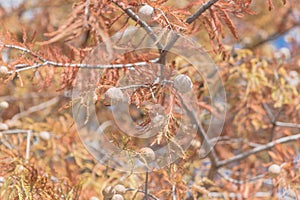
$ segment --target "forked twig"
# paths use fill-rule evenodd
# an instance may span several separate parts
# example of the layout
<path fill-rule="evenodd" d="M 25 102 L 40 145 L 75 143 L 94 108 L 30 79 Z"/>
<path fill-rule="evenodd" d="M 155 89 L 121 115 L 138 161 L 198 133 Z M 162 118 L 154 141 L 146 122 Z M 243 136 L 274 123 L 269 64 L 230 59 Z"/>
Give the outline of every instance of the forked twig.
<path fill-rule="evenodd" d="M 193 22 L 202 14 L 217 2 L 219 1 L 217 0 L 210 0 L 204 4 L 192 15 L 188 18 L 187 18 L 185 22 L 189 24 L 191 24 Z M 161 53 L 159 61 L 162 64 L 164 64 L 167 53 L 174 45 L 179 38 L 181 36 L 177 33 L 173 33 L 175 34 L 167 44 L 166 44 Z"/>
<path fill-rule="evenodd" d="M 150 26 L 144 21 L 139 18 L 138 15 L 133 12 L 129 7 L 124 7 L 126 6 L 119 1 L 117 0 L 112 0 L 112 2 L 120 8 L 132 19 L 136 22 L 143 28 L 156 44 L 156 45 L 160 51 L 161 50 L 163 49 L 163 45 L 159 42 L 157 37 Z"/>

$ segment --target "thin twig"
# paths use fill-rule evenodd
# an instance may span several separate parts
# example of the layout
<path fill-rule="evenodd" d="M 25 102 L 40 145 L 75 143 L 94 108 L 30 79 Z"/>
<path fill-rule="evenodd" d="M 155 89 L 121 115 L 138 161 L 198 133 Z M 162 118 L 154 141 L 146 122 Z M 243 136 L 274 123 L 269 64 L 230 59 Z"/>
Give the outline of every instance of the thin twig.
<path fill-rule="evenodd" d="M 30 143 L 32 132 L 33 131 L 29 130 L 27 132 L 27 136 L 26 151 L 26 157 L 25 155 L 26 162 L 28 162 L 30 155 L 30 151 L 31 143 Z"/>
<path fill-rule="evenodd" d="M 172 196 L 173 200 L 177 200 L 176 191 L 176 186 L 174 183 L 172 186 Z"/>
<path fill-rule="evenodd" d="M 146 85 L 140 84 L 138 85 L 130 85 L 121 87 L 117 87 L 122 90 L 123 90 L 135 88 L 139 88 L 143 87 L 146 88 L 150 88 L 150 86 Z"/>
<path fill-rule="evenodd" d="M 217 172 L 221 177 L 230 182 L 238 185 L 246 184 L 252 182 L 259 180 L 265 177 L 265 174 L 263 174 L 253 177 L 249 178 L 245 180 L 240 180 L 234 179 L 230 177 L 224 172 L 223 172 L 220 170 L 217 171 Z"/>
<path fill-rule="evenodd" d="M 293 13 L 293 9 L 291 6 L 282 17 L 282 19 L 279 25 L 276 26 L 278 27 L 277 31 L 267 37 L 266 37 L 259 41 L 253 44 L 248 45 L 244 45 L 243 49 L 244 48 L 254 49 L 262 45 L 275 40 L 282 36 L 286 34 L 293 29 L 299 26 L 300 24 L 299 22 L 295 22 L 289 27 L 285 27 L 290 24 L 288 23 L 286 23 L 286 19 L 288 19 L 290 14 Z"/>
<path fill-rule="evenodd" d="M 271 111 L 269 107 L 266 103 L 264 103 L 262 104 L 272 124 L 273 123 L 275 122 L 275 118 Z"/>
<path fill-rule="evenodd" d="M 191 24 L 193 22 L 202 14 L 217 2 L 219 0 L 210 0 L 204 4 L 192 15 L 185 21 L 186 23 Z M 159 62 L 162 64 L 164 64 L 167 53 L 174 45 L 179 38 L 181 36 L 177 33 L 173 33 L 175 34 L 172 38 L 166 45 L 161 53 L 161 54 Z"/>
<path fill-rule="evenodd" d="M 236 142 L 241 142 L 244 140 L 241 138 L 232 138 L 228 136 L 222 136 L 218 137 L 215 137 L 209 140 L 213 143 L 218 142 L 218 143 L 221 142 L 226 141 L 234 142 L 238 143 Z"/>
<path fill-rule="evenodd" d="M 10 71 L 9 73 L 13 73 L 22 71 L 32 69 L 38 68 L 46 65 L 50 65 L 56 67 L 68 67 L 96 69 L 106 69 L 125 68 L 132 68 L 136 67 L 145 66 L 149 64 L 150 63 L 155 63 L 158 61 L 158 57 L 157 59 L 149 60 L 149 62 L 141 62 L 122 64 L 118 64 L 102 65 L 104 64 L 98 65 L 94 65 L 82 63 L 63 63 L 51 61 L 44 58 L 26 48 L 20 46 L 7 44 L 0 44 L 0 46 L 2 46 L 7 48 L 14 49 L 27 53 L 43 62 L 43 63 L 31 65 L 21 64 L 16 65 L 15 67 L 19 69 Z"/>
<path fill-rule="evenodd" d="M 148 62 L 140 62 L 124 64 L 120 64 L 102 65 L 94 65 L 79 63 L 59 63 L 51 61 L 46 62 L 48 63 L 44 63 L 37 65 L 28 66 L 25 70 L 32 69 L 40 67 L 47 65 L 51 65 L 55 67 L 69 67 L 95 69 L 111 69 L 122 68 L 126 68 L 130 69 L 131 68 L 145 66 L 149 64 L 149 62 L 153 63 L 157 62 L 157 59 L 153 59 L 155 60 L 151 60 Z M 24 68 L 22 68 L 14 71 L 8 72 L 10 73 L 24 71 Z"/>
<path fill-rule="evenodd" d="M 148 200 L 148 177 L 149 173 L 150 172 L 146 171 L 145 185 L 145 200 Z"/>
<path fill-rule="evenodd" d="M 290 128 L 300 128 L 300 124 L 290 123 L 286 122 L 276 121 L 276 120 L 278 116 L 279 115 L 274 116 L 271 111 L 267 104 L 263 103 L 263 106 L 267 113 L 270 120 L 272 124 L 271 135 L 271 140 L 273 139 L 274 131 L 276 126 Z"/>
<path fill-rule="evenodd" d="M 21 97 L 8 95 L 4 96 L 0 96 L 0 101 L 16 101 L 26 99 L 28 99 L 31 98 L 29 99 L 44 97 L 44 98 L 55 97 L 59 95 L 56 93 L 52 93 L 52 94 L 48 92 L 43 93 L 39 93 L 31 92 L 33 93 L 28 93 L 21 96 L 19 96 Z"/>
<path fill-rule="evenodd" d="M 214 149 L 211 145 L 211 143 L 207 135 L 207 134 L 202 126 L 202 124 L 198 121 L 197 116 L 193 110 L 188 108 L 188 107 L 181 96 L 179 95 L 178 95 L 181 102 L 181 104 L 186 112 L 193 122 L 194 123 L 197 125 L 197 134 L 202 140 L 202 146 L 203 144 L 206 152 L 207 150 L 208 156 L 212 164 L 211 163 L 211 168 L 213 171 L 216 167 L 218 162 L 218 157 Z"/>
<path fill-rule="evenodd" d="M 173 31 L 173 30 L 172 26 L 170 22 L 166 16 L 164 12 L 165 11 L 163 11 L 159 8 L 154 8 L 159 11 L 160 11 L 162 15 L 166 21 L 168 25 L 168 28 L 169 26 L 172 31 Z"/>
<path fill-rule="evenodd" d="M 53 105 L 57 104 L 60 99 L 60 97 L 55 97 L 48 101 L 42 103 L 38 105 L 34 106 L 23 112 L 16 114 L 11 120 L 13 121 L 17 120 L 34 112 L 36 112 L 44 109 Z"/>
<path fill-rule="evenodd" d="M 10 150 L 15 149 L 10 145 L 11 144 L 4 139 L 2 137 L 0 140 L 0 144 L 2 144 L 7 148 Z"/>
<path fill-rule="evenodd" d="M 128 188 L 125 190 L 130 191 L 137 191 L 137 192 L 145 194 L 145 191 L 143 190 L 136 189 L 132 188 Z M 148 193 L 148 197 L 149 197 L 155 200 L 159 200 L 160 199 L 152 194 Z"/>
<path fill-rule="evenodd" d="M 37 68 L 47 65 L 47 62 L 44 63 L 36 64 L 29 66 L 28 66 L 21 68 L 18 69 L 13 71 L 10 71 L 7 73 L 12 74 L 16 72 L 20 72 L 23 71 Z"/>
<path fill-rule="evenodd" d="M 277 126 L 291 128 L 300 128 L 300 124 L 291 123 L 276 121 L 275 123 L 276 127 Z"/>
<path fill-rule="evenodd" d="M 139 18 L 138 15 L 133 12 L 129 7 L 125 7 L 124 3 L 123 5 L 119 0 L 112 0 L 113 3 L 123 10 L 126 14 L 143 28 L 156 44 L 156 45 L 160 51 L 161 50 L 163 49 L 163 45 L 159 42 L 157 37 L 150 26 L 144 21 Z"/>
<path fill-rule="evenodd" d="M 238 193 L 227 193 L 215 192 L 211 192 L 208 194 L 209 198 L 218 199 L 247 199 L 245 198 L 244 198 L 242 194 Z M 261 199 L 270 199 L 268 198 L 272 197 L 272 193 L 270 192 L 258 192 L 252 195 L 252 197 L 255 197 Z"/>
<path fill-rule="evenodd" d="M 287 136 L 273 141 L 263 145 L 257 147 L 250 150 L 234 156 L 228 159 L 219 161 L 217 163 L 217 167 L 219 168 L 229 164 L 235 162 L 239 161 L 251 155 L 267 150 L 272 148 L 276 145 L 278 144 L 282 144 L 298 140 L 300 139 L 300 134 L 296 134 L 296 135 Z"/>
<path fill-rule="evenodd" d="M 160 71 L 159 80 L 162 80 L 163 78 L 163 74 L 165 61 L 162 61 L 165 56 L 166 55 L 162 56 L 162 52 L 164 51 L 164 47 L 158 39 L 156 35 L 153 31 L 151 27 L 144 21 L 139 18 L 139 16 L 134 13 L 129 7 L 124 7 L 126 6 L 122 4 L 117 0 L 112 0 L 113 3 L 123 10 L 126 14 L 143 28 L 151 38 L 156 45 L 160 54 L 159 60 L 157 61 L 163 65 L 160 65 Z"/>
<path fill-rule="evenodd" d="M 29 54 L 34 57 L 44 62 L 47 62 L 47 60 L 43 58 L 37 54 L 36 54 L 28 49 L 20 46 L 8 44 L 5 44 L 1 43 L 0 46 L 3 47 L 11 49 L 15 49 Z"/>
<path fill-rule="evenodd" d="M 275 129 L 277 125 L 276 126 L 276 121 L 279 116 L 279 115 L 282 110 L 280 111 L 275 115 L 274 116 L 271 110 L 267 104 L 265 103 L 264 103 L 262 104 L 272 124 L 272 126 L 270 130 L 270 136 L 269 141 L 272 141 L 274 136 Z"/>
<path fill-rule="evenodd" d="M 190 24 L 194 21 L 203 13 L 218 1 L 219 0 L 211 0 L 209 1 L 204 4 L 192 15 L 186 20 L 186 23 Z"/>
<path fill-rule="evenodd" d="M 222 116 L 212 107 L 204 102 L 196 102 L 198 106 L 199 105 L 202 109 L 203 108 L 207 110 L 214 116 L 218 119 L 222 119 Z"/>
<path fill-rule="evenodd" d="M 19 133 L 23 134 L 26 133 L 27 135 L 26 149 L 26 153 L 25 158 L 27 163 L 30 157 L 31 139 L 32 134 L 32 130 L 26 130 L 16 129 L 14 130 L 10 130 L 2 131 L 1 130 L 0 135 L 9 134 L 21 134 Z M 4 145 L 10 149 L 11 149 L 11 148 L 10 144 L 6 144 L 6 141 L 1 140 L 1 141 Z"/>
<path fill-rule="evenodd" d="M 245 143 L 249 145 L 251 147 L 255 147 L 262 146 L 262 144 L 260 144 L 252 142 L 245 141 L 245 139 L 241 138 L 232 138 L 227 136 L 224 136 L 220 137 L 215 137 L 211 139 L 210 140 L 211 143 L 225 144 L 230 144 L 228 145 L 235 143 Z"/>
<path fill-rule="evenodd" d="M 31 130 L 29 130 L 15 129 L 13 130 L 11 130 L 1 131 L 0 134 L 14 134 L 25 133 L 29 133 L 27 132 Z"/>
<path fill-rule="evenodd" d="M 89 13 L 89 0 L 86 0 L 85 11 L 85 26 L 88 27 L 88 23 Z"/>

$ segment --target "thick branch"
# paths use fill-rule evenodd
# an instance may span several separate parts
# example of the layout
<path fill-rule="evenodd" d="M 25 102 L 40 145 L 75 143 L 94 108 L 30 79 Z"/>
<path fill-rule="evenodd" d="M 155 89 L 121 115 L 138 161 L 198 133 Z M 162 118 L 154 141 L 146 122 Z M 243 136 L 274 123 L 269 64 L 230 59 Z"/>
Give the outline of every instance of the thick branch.
<path fill-rule="evenodd" d="M 250 150 L 232 157 L 232 158 L 226 160 L 218 161 L 217 163 L 217 167 L 219 168 L 234 162 L 240 161 L 240 160 L 244 159 L 249 156 L 272 148 L 276 145 L 279 144 L 287 143 L 293 141 L 299 140 L 300 138 L 300 134 L 295 134 L 297 135 L 293 135 L 277 139 L 264 145 L 259 146 Z"/>

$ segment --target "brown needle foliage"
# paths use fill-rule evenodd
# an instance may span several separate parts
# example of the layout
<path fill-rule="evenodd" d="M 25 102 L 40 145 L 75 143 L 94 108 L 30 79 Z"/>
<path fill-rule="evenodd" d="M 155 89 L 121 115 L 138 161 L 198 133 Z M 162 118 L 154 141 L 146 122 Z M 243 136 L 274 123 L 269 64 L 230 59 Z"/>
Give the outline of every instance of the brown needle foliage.
<path fill-rule="evenodd" d="M 0 199 L 114 199 L 108 194 L 119 193 L 115 198 L 134 199 L 258 199 L 299 198 L 300 86 L 300 44 L 299 39 L 300 7 L 296 1 L 254 0 L 198 0 L 194 1 L 142 0 L 60 0 L 24 1 L 10 5 L 0 0 L 0 180 Z M 219 75 L 223 82 L 227 99 L 226 103 L 220 105 L 211 98 L 210 83 L 189 61 L 169 51 L 174 47 L 186 50 L 200 51 L 192 42 L 182 43 L 177 47 L 181 35 L 202 44 L 202 55 L 198 58 L 204 62 L 197 68 L 210 71 L 211 61 L 219 68 L 209 75 L 213 77 Z M 129 164 L 137 159 L 149 170 L 160 148 L 168 146 L 168 158 L 173 156 L 179 158 L 164 167 L 145 174 L 135 173 L 140 167 L 124 172 L 103 165 L 102 161 L 108 158 L 112 163 L 122 164 L 111 155 L 103 153 L 111 144 L 118 148 L 119 155 L 127 155 Z M 113 122 L 114 101 L 121 100 L 128 106 L 130 122 L 120 128 Z M 210 121 L 213 117 L 221 119 L 221 112 L 227 110 L 221 136 L 217 137 L 208 134 Z M 104 138 L 99 139 L 95 131 L 82 129 L 92 118 L 100 123 Z M 78 116 L 71 107 L 80 104 L 82 125 L 77 123 Z M 103 146 L 88 151 L 86 147 L 97 142 Z M 194 100 L 186 103 L 187 93 L 192 91 Z M 202 146 L 209 151 L 206 157 L 200 156 Z M 283 42 L 287 47 L 277 49 L 278 41 Z M 136 132 L 129 134 L 125 131 L 133 127 Z M 152 48 L 137 49 L 146 45 Z M 188 149 L 181 146 L 188 143 Z M 217 92 L 221 88 L 212 88 Z M 149 136 L 143 138 L 133 136 Z"/>

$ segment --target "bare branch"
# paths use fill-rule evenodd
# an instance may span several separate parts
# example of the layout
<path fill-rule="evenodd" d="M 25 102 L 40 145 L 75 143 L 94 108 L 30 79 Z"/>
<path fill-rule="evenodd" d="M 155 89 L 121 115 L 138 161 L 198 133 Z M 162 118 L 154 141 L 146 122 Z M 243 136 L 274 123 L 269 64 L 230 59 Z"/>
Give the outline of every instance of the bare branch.
<path fill-rule="evenodd" d="M 117 87 L 122 90 L 123 90 L 135 88 L 142 88 L 140 87 L 150 88 L 150 86 L 146 85 L 141 85 L 143 84 L 139 85 L 130 85 L 121 87 Z"/>
<path fill-rule="evenodd" d="M 197 13 L 195 13 L 186 20 L 186 23 L 190 24 L 194 21 L 203 13 L 213 5 L 217 2 L 219 1 L 217 0 L 211 0 L 207 2 L 200 7 L 196 12 Z"/>
<path fill-rule="evenodd" d="M 278 113 L 275 117 L 272 113 L 270 109 L 267 104 L 263 103 L 263 106 L 267 113 L 270 120 L 272 124 L 271 135 L 271 139 L 273 138 L 274 132 L 276 126 L 290 128 L 298 128 L 298 129 L 300 128 L 300 124 L 290 123 L 286 122 L 276 121 L 277 116 L 278 118 Z"/>
<path fill-rule="evenodd" d="M 125 7 L 125 5 L 121 3 L 117 0 L 112 0 L 112 2 L 120 8 L 132 19 L 136 22 L 143 28 L 156 44 L 159 50 L 162 50 L 163 48 L 162 44 L 158 41 L 157 37 L 150 26 L 144 21 L 139 18 L 138 15 L 133 12 L 129 7 Z"/>
<path fill-rule="evenodd" d="M 10 96 L 12 95 L 2 96 L 0 97 L 0 101 L 16 101 L 26 99 L 32 98 L 31 99 L 35 98 L 39 98 L 41 97 L 46 98 L 55 97 L 57 96 L 57 92 L 53 93 L 47 92 L 35 93 L 37 92 L 31 92 L 33 93 L 28 93 L 21 96 Z"/>
<path fill-rule="evenodd" d="M 146 171 L 145 185 L 145 195 L 144 199 L 147 200 L 148 200 L 148 179 L 149 173 L 150 172 Z"/>
<path fill-rule="evenodd" d="M 6 134 L 22 134 L 26 133 L 27 135 L 26 149 L 26 153 L 25 158 L 27 163 L 30 157 L 30 152 L 31 144 L 30 142 L 32 134 L 32 130 L 24 130 L 16 129 L 14 130 L 10 130 L 2 131 L 0 132 L 0 136 Z M 7 147 L 7 148 L 12 149 L 11 145 L 1 138 L 0 143 L 1 143 Z"/>
<path fill-rule="evenodd" d="M 188 108 L 188 107 L 181 96 L 179 95 L 178 95 L 181 102 L 181 104 L 191 119 L 197 126 L 197 134 L 202 140 L 202 145 L 204 145 L 205 150 L 209 152 L 208 155 L 209 158 L 212 164 L 212 168 L 214 168 L 216 167 L 218 162 L 218 158 L 213 147 L 212 148 L 210 140 L 208 137 L 201 123 L 199 122 L 195 113 L 193 110 Z"/>
<path fill-rule="evenodd" d="M 215 4 L 218 0 L 210 0 L 204 4 L 192 15 L 185 21 L 186 23 L 191 24 L 193 22 L 202 14 L 208 9 Z M 160 60 L 158 61 L 162 64 L 164 64 L 165 60 L 165 58 L 168 52 L 174 45 L 178 39 L 180 35 L 177 33 L 176 32 L 172 39 L 168 42 L 161 53 Z"/>
<path fill-rule="evenodd" d="M 262 104 L 272 124 L 273 122 L 274 124 L 275 118 L 275 117 L 272 113 L 269 107 L 266 103 L 264 103 Z"/>
<path fill-rule="evenodd" d="M 267 150 L 273 148 L 275 145 L 280 144 L 286 143 L 298 140 L 300 139 L 300 134 L 296 134 L 296 135 L 287 136 L 282 138 L 277 139 L 264 145 L 259 146 L 243 153 L 237 155 L 225 160 L 218 161 L 217 163 L 217 167 L 219 168 L 229 164 L 235 162 L 239 161 L 251 155 Z"/>
<path fill-rule="evenodd" d="M 88 27 L 88 23 L 89 13 L 89 4 L 90 4 L 89 0 L 86 0 L 85 11 L 85 26 Z"/>
<path fill-rule="evenodd" d="M 177 200 L 176 191 L 176 185 L 175 182 L 172 186 L 172 198 L 173 200 Z"/>
<path fill-rule="evenodd" d="M 20 46 L 14 45 L 4 44 L 0 44 L 0 46 L 6 47 L 7 48 L 14 49 L 27 53 L 43 62 L 43 63 L 31 65 L 32 66 L 25 64 L 19 64 L 14 67 L 19 68 L 16 70 L 8 72 L 11 74 L 17 72 L 38 68 L 43 66 L 50 65 L 56 67 L 68 67 L 96 69 L 105 69 L 126 68 L 131 68 L 143 66 L 147 65 L 150 63 L 155 63 L 159 60 L 157 59 L 149 60 L 149 62 L 141 62 L 122 64 L 101 65 L 94 65 L 82 63 L 65 63 L 55 62 L 42 57 L 26 48 Z"/>
<path fill-rule="evenodd" d="M 130 191 L 136 191 L 142 193 L 146 194 L 145 193 L 145 191 L 143 190 L 136 189 L 132 188 L 128 188 L 125 190 Z M 148 193 L 148 196 L 153 199 L 155 200 L 159 200 L 159 198 L 158 198 L 152 194 Z"/>
<path fill-rule="evenodd" d="M 13 130 L 11 130 L 1 131 L 0 134 L 13 134 L 26 133 L 27 134 L 29 130 L 15 129 Z"/>
<path fill-rule="evenodd" d="M 210 192 L 209 195 L 210 198 L 217 199 L 229 199 L 227 198 L 232 199 L 245 199 L 241 193 L 228 193 L 214 192 Z M 272 193 L 270 192 L 258 192 L 252 195 L 252 197 L 255 197 L 261 199 L 270 199 L 268 198 L 272 197 Z"/>
<path fill-rule="evenodd" d="M 36 64 L 29 66 L 27 65 L 26 67 L 20 68 L 16 70 L 12 71 L 14 70 L 8 72 L 9 74 L 13 74 L 14 73 L 28 70 L 33 69 L 39 68 L 40 67 L 48 65 L 47 64 L 47 62 L 44 63 Z M 17 65 L 16 68 L 18 67 Z"/>
<path fill-rule="evenodd" d="M 234 179 L 232 178 L 223 171 L 222 170 L 218 170 L 217 173 L 223 178 L 229 182 L 239 185 L 246 184 L 250 182 L 253 182 L 261 179 L 265 177 L 265 174 L 263 174 L 253 177 L 249 178 L 245 180 L 240 180 Z"/>
<path fill-rule="evenodd" d="M 17 120 L 34 112 L 36 112 L 40 110 L 42 110 L 55 104 L 58 103 L 58 102 L 60 98 L 58 97 L 56 97 L 48 101 L 42 103 L 38 105 L 34 106 L 23 112 L 17 114 L 10 120 L 14 121 Z"/>
<path fill-rule="evenodd" d="M 168 25 L 167 27 L 168 27 L 173 31 L 172 25 L 171 24 L 169 20 L 166 16 L 164 12 L 164 11 L 159 8 L 154 8 L 159 11 L 160 11 L 160 12 L 166 21 Z"/>
<path fill-rule="evenodd" d="M 27 137 L 26 150 L 26 154 L 25 159 L 26 157 L 26 161 L 27 163 L 30 157 L 30 153 L 31 143 L 30 143 L 32 132 L 33 131 L 29 130 L 27 132 Z"/>
<path fill-rule="evenodd" d="M 275 123 L 276 127 L 277 126 L 291 128 L 300 128 L 300 124 L 291 123 L 276 121 Z"/>

